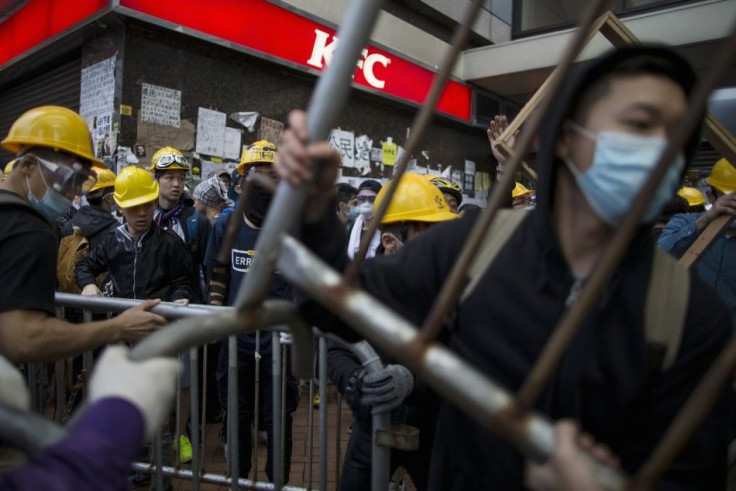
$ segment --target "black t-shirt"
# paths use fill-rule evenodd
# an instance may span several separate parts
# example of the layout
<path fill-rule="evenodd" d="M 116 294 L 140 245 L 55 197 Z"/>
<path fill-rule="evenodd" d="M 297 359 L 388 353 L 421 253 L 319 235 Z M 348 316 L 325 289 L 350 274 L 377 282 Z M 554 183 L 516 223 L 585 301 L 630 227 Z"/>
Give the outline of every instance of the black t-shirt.
<path fill-rule="evenodd" d="M 0 291 L 0 313 L 15 310 L 39 310 L 54 315 L 54 291 L 56 280 L 56 264 L 58 248 L 54 233 L 49 222 L 33 210 L 21 205 L 0 204 L 0 280 L 2 284 Z M 7 191 L 0 191 L 4 194 L 12 194 Z"/>

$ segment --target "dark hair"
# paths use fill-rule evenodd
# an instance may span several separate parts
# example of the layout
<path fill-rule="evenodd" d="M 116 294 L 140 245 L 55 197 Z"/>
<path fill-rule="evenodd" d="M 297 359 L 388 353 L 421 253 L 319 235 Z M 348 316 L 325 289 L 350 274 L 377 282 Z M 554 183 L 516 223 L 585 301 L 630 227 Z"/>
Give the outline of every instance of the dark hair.
<path fill-rule="evenodd" d="M 377 193 L 381 190 L 382 186 L 378 181 L 370 179 L 368 179 L 364 181 L 359 185 L 358 192 L 364 189 L 368 189 L 376 193 Z"/>
<path fill-rule="evenodd" d="M 345 203 L 351 200 L 357 195 L 358 191 L 359 190 L 349 184 L 345 183 L 339 183 L 335 186 L 337 187 L 336 194 L 337 203 Z"/>
<path fill-rule="evenodd" d="M 571 108 L 570 113 L 576 121 L 583 123 L 582 117 L 586 115 L 594 102 L 609 93 L 611 81 L 618 78 L 642 75 L 658 75 L 670 79 L 682 87 L 686 94 L 690 93 L 696 81 L 692 73 L 681 69 L 673 59 L 645 54 L 641 55 L 622 59 L 609 68 L 603 75 L 582 91 L 581 96 Z"/>

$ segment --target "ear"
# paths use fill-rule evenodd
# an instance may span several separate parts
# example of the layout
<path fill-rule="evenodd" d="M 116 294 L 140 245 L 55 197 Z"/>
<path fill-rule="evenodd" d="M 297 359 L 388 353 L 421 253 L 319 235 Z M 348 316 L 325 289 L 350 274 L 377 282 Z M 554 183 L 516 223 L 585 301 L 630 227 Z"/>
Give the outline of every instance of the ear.
<path fill-rule="evenodd" d="M 20 167 L 21 171 L 24 175 L 29 177 L 35 171 L 35 167 L 39 164 L 34 157 L 30 155 L 25 155 L 25 156 L 18 158 L 20 159 L 16 162 L 16 166 Z"/>
<path fill-rule="evenodd" d="M 389 233 L 385 232 L 381 234 L 381 243 L 385 250 L 387 254 L 391 254 L 397 252 L 398 248 L 396 239 Z"/>

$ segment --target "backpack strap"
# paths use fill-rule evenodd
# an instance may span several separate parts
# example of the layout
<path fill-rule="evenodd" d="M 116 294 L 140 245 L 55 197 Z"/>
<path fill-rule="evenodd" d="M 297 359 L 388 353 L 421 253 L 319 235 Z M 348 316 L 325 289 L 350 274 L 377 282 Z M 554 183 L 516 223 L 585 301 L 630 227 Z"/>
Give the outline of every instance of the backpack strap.
<path fill-rule="evenodd" d="M 647 292 L 645 310 L 645 338 L 650 347 L 650 368 L 660 373 L 670 367 L 676 360 L 680 345 L 685 324 L 690 291 L 690 278 L 688 270 L 680 265 L 676 259 L 659 248 L 655 247 L 652 270 Z"/>
<path fill-rule="evenodd" d="M 493 222 L 489 228 L 477 254 L 473 260 L 468 271 L 468 282 L 460 297 L 460 303 L 464 302 L 467 298 L 474 290 L 483 274 L 490 266 L 497 255 L 510 238 L 521 223 L 530 213 L 523 211 L 504 209 L 499 210 Z"/>
<path fill-rule="evenodd" d="M 196 209 L 194 212 L 185 219 L 186 223 L 187 237 L 187 242 L 190 246 L 190 250 L 194 253 L 198 252 L 198 227 L 199 213 Z"/>

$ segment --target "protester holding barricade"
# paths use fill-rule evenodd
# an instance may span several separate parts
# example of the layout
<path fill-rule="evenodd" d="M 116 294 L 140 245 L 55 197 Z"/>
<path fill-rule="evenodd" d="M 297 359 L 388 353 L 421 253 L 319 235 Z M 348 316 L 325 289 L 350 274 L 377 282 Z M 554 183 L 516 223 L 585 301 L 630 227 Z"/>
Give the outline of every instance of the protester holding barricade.
<path fill-rule="evenodd" d="M 166 146 L 155 152 L 151 159 L 150 170 L 158 184 L 160 189 L 157 208 L 154 213 L 154 221 L 165 230 L 170 230 L 176 233 L 185 243 L 190 252 L 190 260 L 193 267 L 193 282 L 195 287 L 191 301 L 195 303 L 204 303 L 207 280 L 207 272 L 203 264 L 210 233 L 212 228 L 209 220 L 197 211 L 192 200 L 185 197 L 185 180 L 190 168 L 190 164 L 179 150 L 172 147 Z"/>
<path fill-rule="evenodd" d="M 347 491 L 370 490 L 372 432 L 371 411 L 391 411 L 392 422 L 411 425 L 419 429 L 421 442 L 432 441 L 439 400 L 435 393 L 419 380 L 403 365 L 395 364 L 384 358 L 385 367 L 381 371 L 368 373 L 356 357 L 348 348 L 331 341 L 328 348 L 327 366 L 328 376 L 345 398 L 355 416 L 347 446 L 338 489 Z M 450 208 L 437 185 L 426 178 L 413 173 L 406 173 L 401 177 L 395 196 L 381 222 L 379 253 L 386 255 L 395 254 L 406 244 L 435 224 L 459 218 Z M 417 490 L 427 489 L 431 445 L 422 445 L 414 452 L 392 450 L 391 468 L 404 467 L 409 473 Z M 386 196 L 388 187 L 384 186 L 378 194 L 374 206 L 376 211 Z"/>
<path fill-rule="evenodd" d="M 609 244 L 667 144 L 667 137 L 686 112 L 688 97 L 696 77 L 686 60 L 664 47 L 638 46 L 621 48 L 578 68 L 564 84 L 561 94 L 553 94 L 553 106 L 540 131 L 536 209 L 524 213 L 516 228 L 504 238 L 493 263 L 471 273 L 477 280 L 465 293 L 452 318 L 450 347 L 482 373 L 515 392 L 520 387 L 566 307 L 572 305 Z M 555 419 L 572 418 L 620 457 L 625 471 L 634 472 L 647 458 L 712 361 L 732 335 L 727 308 L 695 275 L 677 268 L 675 261 L 655 251 L 648 226 L 675 192 L 700 136 L 692 133 L 679 157 L 673 161 L 643 218 L 643 224 L 593 310 L 589 314 L 534 407 Z M 367 261 L 359 277 L 361 286 L 418 326 L 422 323 L 474 223 L 471 217 L 436 226 L 384 261 Z M 447 400 L 438 417 L 429 482 L 431 489 L 517 489 L 523 486 L 523 457 Z M 341 270 L 348 260 L 340 251 L 339 225 L 330 212 L 315 220 L 328 205 L 325 181 L 335 176 L 340 157 L 323 141 L 305 148 L 307 138 L 304 114 L 292 113 L 276 170 L 295 185 L 311 177 L 313 161 L 321 164 L 320 181 L 313 188 L 301 236 L 305 242 Z M 725 481 L 726 449 L 734 416 L 730 394 L 724 394 L 704 424 L 665 474 L 663 485 L 674 488 L 723 489 Z M 679 315 L 661 328 L 674 333 L 669 341 L 656 342 L 645 319 L 647 304 L 665 312 L 664 317 Z M 649 299 L 646 294 L 651 282 L 669 296 L 687 292 L 683 312 Z M 314 302 L 305 302 L 302 309 L 316 325 L 348 332 Z M 679 281 L 662 272 L 674 272 Z"/>
<path fill-rule="evenodd" d="M 54 291 L 56 276 L 57 241 L 50 223 L 68 207 L 72 197 L 89 191 L 97 181 L 91 168 L 106 169 L 93 155 L 90 134 L 84 119 L 69 109 L 53 106 L 46 106 L 29 110 L 16 120 L 2 144 L 3 148 L 18 155 L 14 170 L 0 186 L 0 276 L 4 282 L 0 302 L 0 352 L 12 362 L 50 361 L 69 357 L 108 343 L 120 341 L 136 341 L 159 328 L 166 321 L 162 317 L 146 311 L 159 302 L 150 300 L 110 320 L 74 325 L 55 318 Z"/>
<path fill-rule="evenodd" d="M 724 158 L 716 163 L 707 179 L 717 199 L 707 212 L 675 214 L 664 228 L 657 244 L 666 251 L 678 257 L 682 256 L 712 221 L 723 215 L 736 216 L 736 169 Z M 736 227 L 733 223 L 724 233 L 714 240 L 712 246 L 702 255 L 695 268 L 700 278 L 713 288 L 730 309 L 732 319 L 736 322 Z"/>
<path fill-rule="evenodd" d="M 126 489 L 128 472 L 144 441 L 151 439 L 164 422 L 175 392 L 175 379 L 180 369 L 180 363 L 174 359 L 156 358 L 134 363 L 128 359 L 128 348 L 115 346 L 106 349 L 92 374 L 89 384 L 88 408 L 71 426 L 67 435 L 59 442 L 30 456 L 28 461 L 19 467 L 0 475 L 0 489 L 7 490 L 115 490 Z M 11 408 L 22 411 L 29 411 L 30 397 L 21 374 L 0 355 L 0 402 Z"/>
<path fill-rule="evenodd" d="M 255 258 L 255 245 L 272 198 L 272 192 L 256 184 L 249 191 L 244 199 L 248 200 L 244 214 L 240 217 L 228 216 L 217 221 L 210 239 L 205 265 L 212 270 L 208 294 L 208 304 L 234 306 L 239 289 Z M 238 447 L 240 476 L 246 477 L 251 470 L 252 430 L 257 399 L 259 412 L 263 416 L 268 446 L 265 471 L 269 480 L 273 481 L 273 420 L 279 413 L 273 409 L 272 362 L 272 350 L 281 346 L 273 347 L 271 333 L 265 332 L 258 335 L 251 333 L 237 335 L 238 363 Z M 243 151 L 238 173 L 246 178 L 253 173 L 259 173 L 265 178 L 278 180 L 272 166 L 277 154 L 277 147 L 264 139 L 252 144 Z M 290 470 L 292 446 L 292 415 L 297 409 L 299 393 L 298 382 L 288 369 L 283 375 L 285 384 L 283 440 L 283 483 L 288 482 Z M 228 392 L 227 388 L 228 342 L 222 342 L 217 376 L 221 407 L 227 408 Z M 244 220 L 229 256 L 229 264 L 222 264 L 216 259 L 222 248 L 229 220 Z M 268 297 L 277 299 L 294 300 L 290 285 L 277 273 L 274 277 Z M 259 375 L 259 393 L 255 392 L 256 369 Z M 222 438 L 225 445 L 225 430 L 223 426 Z"/>

